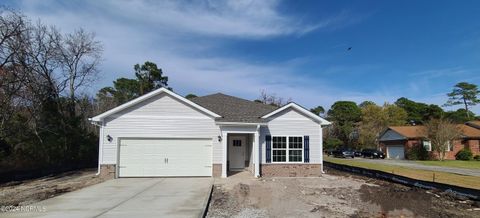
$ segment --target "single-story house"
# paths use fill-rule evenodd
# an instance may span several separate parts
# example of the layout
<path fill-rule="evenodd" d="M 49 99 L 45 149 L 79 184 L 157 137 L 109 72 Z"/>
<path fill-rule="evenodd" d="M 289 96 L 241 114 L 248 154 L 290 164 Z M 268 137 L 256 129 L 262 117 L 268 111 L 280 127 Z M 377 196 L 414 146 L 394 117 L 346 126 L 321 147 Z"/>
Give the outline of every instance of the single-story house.
<path fill-rule="evenodd" d="M 431 142 L 425 136 L 425 126 L 391 126 L 379 136 L 380 149 L 385 152 L 387 158 L 396 159 L 405 159 L 408 150 L 416 146 L 424 146 L 432 157 L 436 157 L 437 153 L 432 150 Z M 450 145 L 446 154 L 445 159 L 455 159 L 455 155 L 464 148 L 469 148 L 474 155 L 480 154 L 479 142 L 480 138 L 480 130 L 464 124 L 459 124 L 458 127 L 461 131 L 462 135 L 460 139 L 454 141 L 453 145 Z"/>
<path fill-rule="evenodd" d="M 321 175 L 323 167 L 322 142 L 322 127 L 331 123 L 295 103 L 290 103 L 280 108 L 219 93 L 196 98 L 189 100 L 165 88 L 160 88 L 103 113 L 90 119 L 93 124 L 99 126 L 99 174 L 108 177 L 168 177 L 201 176 L 227 177 L 231 172 L 249 170 L 253 176 L 296 176 L 303 177 Z"/>

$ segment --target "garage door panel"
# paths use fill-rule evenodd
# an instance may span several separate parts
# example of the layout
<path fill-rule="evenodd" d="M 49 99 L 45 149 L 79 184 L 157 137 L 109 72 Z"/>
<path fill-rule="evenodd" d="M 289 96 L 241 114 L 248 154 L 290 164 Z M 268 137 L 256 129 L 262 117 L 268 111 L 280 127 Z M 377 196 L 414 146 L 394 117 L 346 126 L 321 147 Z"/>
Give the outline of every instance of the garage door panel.
<path fill-rule="evenodd" d="M 211 139 L 122 139 L 120 143 L 119 166 L 119 177 L 142 177 L 165 176 L 211 176 L 212 147 L 212 143 Z"/>
<path fill-rule="evenodd" d="M 396 146 L 387 146 L 387 152 L 388 158 L 395 159 L 404 159 L 404 146 L 400 145 Z"/>

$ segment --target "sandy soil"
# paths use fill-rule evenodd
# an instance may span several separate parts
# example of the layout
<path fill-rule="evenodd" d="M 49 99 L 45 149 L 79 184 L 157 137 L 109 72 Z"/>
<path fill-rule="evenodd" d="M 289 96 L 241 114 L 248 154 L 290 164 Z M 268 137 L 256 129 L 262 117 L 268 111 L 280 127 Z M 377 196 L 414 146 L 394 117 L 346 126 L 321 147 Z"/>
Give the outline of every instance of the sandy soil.
<path fill-rule="evenodd" d="M 328 175 L 317 178 L 279 178 L 255 179 L 248 175 L 236 175 L 226 179 L 217 179 L 209 207 L 208 217 L 480 217 L 480 210 L 474 210 L 480 208 L 480 203 L 462 199 L 455 199 L 445 194 L 428 192 L 423 190 L 373 179 L 345 174 L 341 172 L 330 170 Z"/>
<path fill-rule="evenodd" d="M 99 183 L 105 181 L 94 175 L 96 174 L 96 169 L 86 169 L 84 170 L 72 171 L 53 176 L 42 177 L 42 178 L 30 180 L 0 184 L 0 206 L 9 206 L 11 205 L 16 206 L 27 205 L 68 192 L 83 188 L 84 187 Z"/>

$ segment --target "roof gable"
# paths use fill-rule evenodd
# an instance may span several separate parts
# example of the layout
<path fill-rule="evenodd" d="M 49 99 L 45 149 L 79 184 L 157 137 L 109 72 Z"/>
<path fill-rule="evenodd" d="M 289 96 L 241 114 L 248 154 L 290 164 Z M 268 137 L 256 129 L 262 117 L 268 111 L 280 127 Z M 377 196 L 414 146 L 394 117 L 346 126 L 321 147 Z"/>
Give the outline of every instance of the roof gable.
<path fill-rule="evenodd" d="M 328 121 L 315 114 L 304 108 L 295 103 L 292 102 L 288 104 L 269 113 L 262 116 L 261 118 L 266 119 L 271 118 L 280 113 L 283 111 L 285 111 L 288 109 L 293 109 L 299 112 L 305 116 L 310 118 L 318 122 L 320 122 L 321 125 L 328 125 L 332 124 Z"/>
<path fill-rule="evenodd" d="M 380 136 L 379 141 L 390 141 L 403 140 L 407 139 L 406 137 L 391 129 L 388 129 Z"/>
<path fill-rule="evenodd" d="M 152 97 L 157 96 L 163 93 L 172 97 L 184 103 L 205 113 L 210 116 L 215 117 L 221 117 L 221 116 L 183 97 L 165 88 L 161 88 L 141 96 L 123 104 L 105 112 L 90 119 L 92 121 L 97 122 L 101 121 L 105 118 L 112 115 L 138 104 L 152 98 Z"/>
<path fill-rule="evenodd" d="M 426 131 L 424 126 L 392 126 L 388 128 L 407 138 L 424 138 L 425 136 Z"/>

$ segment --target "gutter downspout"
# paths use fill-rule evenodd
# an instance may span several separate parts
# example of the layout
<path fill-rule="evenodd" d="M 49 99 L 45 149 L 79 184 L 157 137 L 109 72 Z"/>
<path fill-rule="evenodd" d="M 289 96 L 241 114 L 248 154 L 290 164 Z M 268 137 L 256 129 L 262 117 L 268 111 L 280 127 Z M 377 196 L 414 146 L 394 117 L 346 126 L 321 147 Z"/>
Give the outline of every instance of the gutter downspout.
<path fill-rule="evenodd" d="M 320 144 L 321 160 L 321 174 L 325 174 L 324 168 L 323 155 L 324 155 L 323 148 L 323 129 L 321 123 L 320 126 Z"/>
<path fill-rule="evenodd" d="M 96 176 L 100 175 L 101 169 L 100 161 L 101 155 L 101 141 L 103 137 L 103 131 L 102 126 L 104 125 L 101 125 L 96 122 L 91 119 L 93 118 L 88 118 L 88 119 L 91 123 L 92 124 L 98 127 L 99 127 L 99 141 L 98 160 L 97 173 L 94 175 Z"/>

